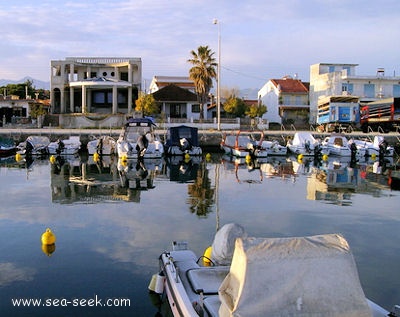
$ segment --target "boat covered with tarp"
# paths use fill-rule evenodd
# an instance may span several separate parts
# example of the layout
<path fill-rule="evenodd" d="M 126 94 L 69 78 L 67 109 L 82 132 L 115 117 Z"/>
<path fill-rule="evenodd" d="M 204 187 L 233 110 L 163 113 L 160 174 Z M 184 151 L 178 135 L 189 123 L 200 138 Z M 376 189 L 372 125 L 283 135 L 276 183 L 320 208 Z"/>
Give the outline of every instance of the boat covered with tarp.
<path fill-rule="evenodd" d="M 166 136 L 165 147 L 165 154 L 172 156 L 189 154 L 190 155 L 202 155 L 202 150 L 199 145 L 198 134 L 198 128 L 183 125 L 168 128 Z"/>
<path fill-rule="evenodd" d="M 165 251 L 160 256 L 160 273 L 152 277 L 149 288 L 156 293 L 166 294 L 173 316 L 286 316 L 311 316 L 358 317 L 399 316 L 399 307 L 395 306 L 391 315 L 383 308 L 366 298 L 361 285 L 355 261 L 347 240 L 340 234 L 328 234 L 300 237 L 268 238 L 249 237 L 242 227 L 236 224 L 227 224 L 218 231 L 211 247 L 207 248 L 202 257 L 187 249 L 187 243 L 175 242 L 171 251 Z"/>

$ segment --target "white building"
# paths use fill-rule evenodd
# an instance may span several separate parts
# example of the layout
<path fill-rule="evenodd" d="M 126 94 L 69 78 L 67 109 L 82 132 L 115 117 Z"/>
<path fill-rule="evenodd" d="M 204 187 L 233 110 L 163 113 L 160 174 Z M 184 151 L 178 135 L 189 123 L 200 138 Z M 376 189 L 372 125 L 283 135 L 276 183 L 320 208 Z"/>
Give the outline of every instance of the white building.
<path fill-rule="evenodd" d="M 358 96 L 361 102 L 373 101 L 384 98 L 395 97 L 400 97 L 400 77 L 393 74 L 393 76 L 387 76 L 384 69 L 378 68 L 375 75 L 363 76 L 356 75 L 356 68 L 358 64 L 319 63 L 310 66 L 310 88 L 309 92 L 310 102 L 310 123 L 316 123 L 318 99 L 331 96 L 340 95 L 349 95 Z"/>
<path fill-rule="evenodd" d="M 64 60 L 51 60 L 51 113 L 105 113 L 109 114 L 126 113 L 132 112 L 134 101 L 138 98 L 138 93 L 141 89 L 142 75 L 142 63 L 140 58 L 106 57 L 69 57 Z"/>
<path fill-rule="evenodd" d="M 305 83 L 298 79 L 294 79 L 289 76 L 286 76 L 281 79 L 270 79 L 258 92 L 259 99 L 267 108 L 267 112 L 263 115 L 262 119 L 266 119 L 270 123 L 276 123 L 280 124 L 288 122 L 291 122 L 299 124 L 296 120 L 308 120 L 309 102 L 308 87 L 308 83 Z"/>

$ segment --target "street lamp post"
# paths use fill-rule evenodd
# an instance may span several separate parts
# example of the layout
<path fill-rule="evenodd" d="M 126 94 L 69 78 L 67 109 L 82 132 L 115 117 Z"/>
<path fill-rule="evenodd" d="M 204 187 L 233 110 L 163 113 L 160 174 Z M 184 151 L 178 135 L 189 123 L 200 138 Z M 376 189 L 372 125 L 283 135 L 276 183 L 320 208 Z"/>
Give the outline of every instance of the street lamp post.
<path fill-rule="evenodd" d="M 220 85 L 221 59 L 221 41 L 220 22 L 216 19 L 214 19 L 212 23 L 218 25 L 218 55 L 217 74 L 217 129 L 221 131 L 220 104 Z"/>

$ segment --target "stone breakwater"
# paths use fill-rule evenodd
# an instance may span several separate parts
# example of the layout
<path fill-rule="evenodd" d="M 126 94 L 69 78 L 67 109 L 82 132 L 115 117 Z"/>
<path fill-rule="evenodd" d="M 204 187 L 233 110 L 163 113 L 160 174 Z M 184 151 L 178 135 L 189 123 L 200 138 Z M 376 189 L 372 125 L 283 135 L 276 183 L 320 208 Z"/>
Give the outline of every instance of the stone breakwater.
<path fill-rule="evenodd" d="M 109 135 L 117 139 L 121 133 L 121 129 L 103 129 L 71 129 L 49 128 L 0 128 L 0 136 L 7 137 L 12 137 L 17 144 L 25 140 L 30 135 L 44 135 L 49 137 L 50 141 L 55 141 L 58 139 L 65 139 L 72 135 L 75 136 L 79 136 L 83 146 L 85 146 L 89 140 L 102 135 Z M 199 130 L 199 142 L 201 147 L 210 150 L 219 150 L 221 140 L 224 134 L 235 134 L 238 130 L 226 130 L 222 131 L 214 130 Z M 270 140 L 277 140 L 280 144 L 285 145 L 288 139 L 293 138 L 296 131 L 282 131 L 267 130 L 263 131 L 265 139 Z M 393 133 L 383 134 L 387 142 L 391 145 L 395 146 L 400 144 L 400 133 Z M 349 138 L 356 138 L 360 139 L 368 137 L 373 139 L 374 135 L 383 135 L 379 133 L 368 133 L 368 134 L 356 131 L 351 133 L 344 133 Z M 311 131 L 315 138 L 322 139 L 326 136 L 330 135 L 330 133 L 322 133 L 314 131 Z M 166 130 L 156 130 L 155 132 L 164 142 L 166 134 Z M 259 135 L 259 131 L 252 132 Z"/>

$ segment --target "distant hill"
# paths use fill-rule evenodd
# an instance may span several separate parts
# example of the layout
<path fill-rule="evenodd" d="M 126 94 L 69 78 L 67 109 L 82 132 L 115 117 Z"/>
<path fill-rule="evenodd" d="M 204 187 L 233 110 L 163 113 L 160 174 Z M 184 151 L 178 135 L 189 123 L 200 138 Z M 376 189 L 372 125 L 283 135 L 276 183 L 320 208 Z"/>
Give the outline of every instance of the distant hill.
<path fill-rule="evenodd" d="M 19 80 L 12 80 L 4 79 L 0 79 L 0 88 L 1 86 L 5 86 L 8 84 L 18 84 L 26 82 L 28 80 L 32 81 L 33 82 L 33 86 L 37 89 L 41 89 L 50 90 L 50 82 L 47 82 L 32 78 L 32 77 L 27 76 Z"/>

